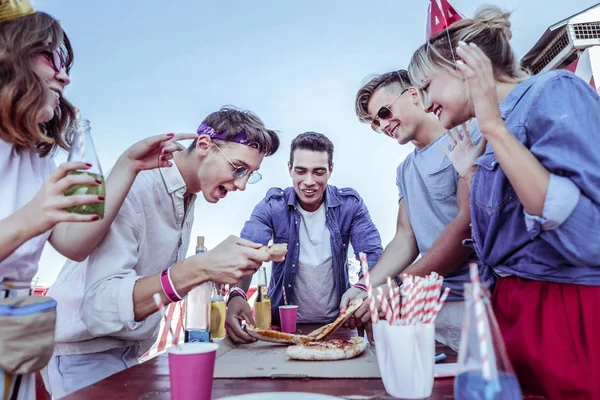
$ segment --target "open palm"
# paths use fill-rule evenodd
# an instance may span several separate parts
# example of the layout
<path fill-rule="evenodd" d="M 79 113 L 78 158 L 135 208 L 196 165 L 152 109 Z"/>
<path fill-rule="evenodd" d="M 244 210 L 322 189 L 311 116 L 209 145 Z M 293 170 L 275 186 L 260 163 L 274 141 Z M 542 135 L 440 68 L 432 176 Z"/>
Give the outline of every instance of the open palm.
<path fill-rule="evenodd" d="M 485 149 L 487 141 L 483 136 L 481 140 L 477 145 L 473 144 L 469 131 L 465 123 L 463 123 L 460 130 L 457 126 L 446 133 L 452 146 L 451 151 L 441 145 L 442 150 L 450 160 L 460 176 L 464 177 L 473 174 L 475 170 L 475 162 L 483 153 Z"/>

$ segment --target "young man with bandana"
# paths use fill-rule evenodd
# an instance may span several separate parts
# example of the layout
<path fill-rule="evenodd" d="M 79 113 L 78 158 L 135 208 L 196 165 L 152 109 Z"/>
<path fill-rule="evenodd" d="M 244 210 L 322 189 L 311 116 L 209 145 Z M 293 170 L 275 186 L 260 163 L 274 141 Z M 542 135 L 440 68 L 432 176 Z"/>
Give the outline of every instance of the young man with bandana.
<path fill-rule="evenodd" d="M 47 389 L 57 399 L 138 363 L 138 357 L 146 352 L 156 340 L 161 317 L 153 300 L 153 294 L 159 293 L 164 304 L 182 299 L 193 288 L 207 281 L 234 284 L 244 276 L 252 275 L 262 262 L 270 261 L 267 251 L 259 250 L 260 244 L 232 236 L 208 252 L 185 259 L 193 222 L 196 193 L 201 193 L 209 203 L 216 203 L 230 192 L 246 189 L 246 183 L 256 183 L 261 177 L 258 170 L 264 157 L 276 153 L 280 141 L 274 131 L 266 129 L 262 121 L 253 113 L 232 108 L 224 108 L 209 115 L 198 129 L 199 136 L 188 149 L 175 154 L 172 167 L 143 172 L 137 178 L 107 235 L 89 257 L 81 263 L 67 262 L 48 294 L 58 301 L 55 353 L 44 374 Z"/>
<path fill-rule="evenodd" d="M 273 188 L 268 191 L 265 198 L 255 207 L 250 218 L 243 227 L 241 237 L 256 243 L 267 244 L 271 239 L 275 243 L 287 243 L 289 251 L 284 262 L 273 262 L 269 291 L 273 324 L 279 324 L 278 306 L 283 305 L 282 287 L 285 287 L 288 300 L 298 307 L 298 323 L 329 323 L 338 316 L 341 297 L 350 286 L 348 270 L 348 248 L 351 243 L 356 255 L 360 252 L 366 253 L 370 267 L 374 265 L 382 251 L 380 236 L 361 197 L 353 188 L 338 188 L 327 183 L 333 171 L 333 144 L 324 134 L 308 132 L 300 135 L 292 141 L 288 169 L 294 185 L 285 189 Z M 226 325 L 228 336 L 237 343 L 248 343 L 254 341 L 240 326 L 238 318 L 254 323 L 245 294 L 250 284 L 251 277 L 247 277 L 240 283 L 240 287 L 232 289 L 228 302 Z"/>

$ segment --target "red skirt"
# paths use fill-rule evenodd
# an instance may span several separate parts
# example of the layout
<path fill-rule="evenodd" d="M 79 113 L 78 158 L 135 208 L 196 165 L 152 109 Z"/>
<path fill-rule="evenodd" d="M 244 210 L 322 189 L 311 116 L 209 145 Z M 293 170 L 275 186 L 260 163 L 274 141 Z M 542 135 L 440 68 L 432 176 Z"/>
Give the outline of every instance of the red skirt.
<path fill-rule="evenodd" d="M 600 287 L 547 282 L 530 280 L 512 276 L 499 279 L 495 285 L 492 301 L 493 308 L 512 363 L 521 385 L 552 399 L 596 399 L 600 400 Z"/>

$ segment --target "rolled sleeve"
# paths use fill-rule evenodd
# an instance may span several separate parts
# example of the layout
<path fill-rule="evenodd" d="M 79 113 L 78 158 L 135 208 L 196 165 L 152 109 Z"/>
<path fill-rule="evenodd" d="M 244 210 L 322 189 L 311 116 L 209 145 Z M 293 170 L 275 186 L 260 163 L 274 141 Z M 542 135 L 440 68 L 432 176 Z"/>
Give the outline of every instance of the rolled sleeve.
<path fill-rule="evenodd" d="M 577 205 L 581 193 L 578 187 L 570 179 L 551 174 L 544 204 L 543 213 L 542 217 L 532 215 L 524 211 L 527 230 L 531 233 L 539 233 L 540 229 L 545 230 L 551 230 L 560 227 L 572 213 Z"/>
<path fill-rule="evenodd" d="M 133 298 L 133 292 L 136 281 L 141 278 L 135 270 L 137 263 L 138 224 L 141 220 L 128 200 L 123 205 L 105 238 L 90 256 L 87 268 L 84 296 L 81 310 L 82 320 L 90 332 L 96 336 L 111 335 L 121 332 L 133 331 L 141 327 L 145 322 L 135 322 Z"/>

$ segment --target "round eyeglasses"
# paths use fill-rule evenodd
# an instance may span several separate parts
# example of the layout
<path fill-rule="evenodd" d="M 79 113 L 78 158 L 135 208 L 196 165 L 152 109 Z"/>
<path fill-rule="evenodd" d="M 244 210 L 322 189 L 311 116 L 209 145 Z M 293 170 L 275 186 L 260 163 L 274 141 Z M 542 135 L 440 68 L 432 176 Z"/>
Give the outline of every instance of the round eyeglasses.
<path fill-rule="evenodd" d="M 243 165 L 236 166 L 227 156 L 220 148 L 217 144 L 213 142 L 213 143 L 220 153 L 224 156 L 234 169 L 233 174 L 234 179 L 240 179 L 245 177 L 249 172 L 249 168 Z M 258 171 L 254 171 L 249 175 L 248 180 L 248 184 L 254 184 L 258 182 L 262 179 L 262 175 Z"/>

